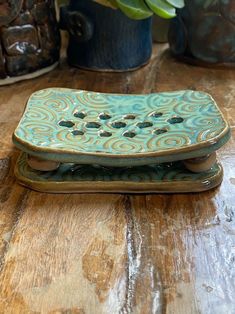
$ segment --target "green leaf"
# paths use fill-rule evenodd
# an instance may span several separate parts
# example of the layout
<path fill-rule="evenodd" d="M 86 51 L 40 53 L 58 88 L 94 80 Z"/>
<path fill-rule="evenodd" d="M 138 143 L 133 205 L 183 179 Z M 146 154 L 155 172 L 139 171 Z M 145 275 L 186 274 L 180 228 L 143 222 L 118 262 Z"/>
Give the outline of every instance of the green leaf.
<path fill-rule="evenodd" d="M 117 8 L 118 7 L 117 4 L 116 0 L 108 0 L 113 7 Z"/>
<path fill-rule="evenodd" d="M 184 5 L 184 0 L 166 0 L 167 3 L 175 7 L 176 8 L 183 8 L 185 4 Z"/>
<path fill-rule="evenodd" d="M 144 2 L 143 0 L 116 0 L 118 6 L 122 12 L 130 18 L 135 19 L 144 19 L 149 17 L 153 14 L 152 12 Z"/>
<path fill-rule="evenodd" d="M 169 19 L 175 17 L 176 15 L 176 11 L 174 7 L 163 0 L 145 0 L 145 1 L 149 7 L 154 13 L 163 18 Z"/>

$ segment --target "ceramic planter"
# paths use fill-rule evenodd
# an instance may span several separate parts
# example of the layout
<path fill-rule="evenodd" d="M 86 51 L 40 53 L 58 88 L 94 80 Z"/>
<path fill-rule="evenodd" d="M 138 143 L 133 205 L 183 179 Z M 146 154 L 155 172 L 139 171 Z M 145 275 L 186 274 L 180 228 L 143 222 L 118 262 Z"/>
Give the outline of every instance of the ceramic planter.
<path fill-rule="evenodd" d="M 153 17 L 152 29 L 152 33 L 153 41 L 159 43 L 166 43 L 168 40 L 168 33 L 170 21 L 169 19 L 164 19 L 155 15 Z"/>
<path fill-rule="evenodd" d="M 20 80 L 34 77 L 49 71 L 55 67 L 59 58 L 60 40 L 60 36 L 55 14 L 54 0 L 39 1 L 35 0 L 30 1 L 26 0 L 9 0 L 7 1 L 0 1 L 0 85 L 12 83 Z"/>
<path fill-rule="evenodd" d="M 61 8 L 61 27 L 69 31 L 69 42 L 67 54 L 69 64 L 75 66 L 92 70 L 113 71 L 120 71 L 133 70 L 147 63 L 151 56 L 152 47 L 151 28 L 151 18 L 143 20 L 132 20 L 125 16 L 121 11 L 102 6 L 90 0 L 71 0 L 68 6 Z"/>
<path fill-rule="evenodd" d="M 234 66 L 235 62 L 235 0 L 186 0 L 185 3 L 186 4 L 185 8 L 179 11 L 177 16 L 171 23 L 169 34 L 170 47 L 173 54 L 187 61 L 198 64 L 207 65 L 225 65 Z"/>

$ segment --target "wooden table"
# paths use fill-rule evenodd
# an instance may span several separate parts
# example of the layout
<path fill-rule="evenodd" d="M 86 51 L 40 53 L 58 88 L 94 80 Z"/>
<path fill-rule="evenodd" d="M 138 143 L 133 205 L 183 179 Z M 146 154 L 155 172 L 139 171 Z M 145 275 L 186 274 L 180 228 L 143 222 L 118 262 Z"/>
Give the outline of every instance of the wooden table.
<path fill-rule="evenodd" d="M 0 88 L 0 129 L 1 133 L 0 146 L 0 252 L 1 264 L 0 287 L 0 313 L 49 313 L 78 314 L 114 313 L 221 314 L 235 314 L 235 306 L 235 143 L 233 138 L 218 154 L 224 166 L 225 176 L 222 185 L 217 189 L 199 194 L 151 195 L 127 195 L 113 194 L 51 195 L 30 191 L 18 185 L 15 180 L 13 170 L 18 153 L 11 143 L 11 136 L 20 118 L 27 100 L 31 93 L 39 89 L 58 86 L 106 92 L 129 93 L 144 93 L 166 91 L 181 89 L 194 89 L 206 91 L 213 95 L 234 130 L 235 100 L 235 72 L 231 70 L 217 70 L 195 67 L 179 63 L 170 56 L 165 45 L 154 46 L 153 56 L 150 64 L 136 72 L 111 74 L 89 72 L 67 67 L 65 60 L 56 70 L 40 78 L 10 86 Z"/>

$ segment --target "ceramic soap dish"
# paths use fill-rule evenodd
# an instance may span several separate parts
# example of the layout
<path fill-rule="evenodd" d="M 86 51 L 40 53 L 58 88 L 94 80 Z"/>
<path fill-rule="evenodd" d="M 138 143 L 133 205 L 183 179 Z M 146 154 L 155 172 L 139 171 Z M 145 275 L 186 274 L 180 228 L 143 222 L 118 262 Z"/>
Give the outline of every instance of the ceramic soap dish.
<path fill-rule="evenodd" d="M 223 173 L 222 167 L 216 160 L 216 151 L 227 142 L 230 136 L 230 130 L 228 125 L 213 99 L 206 93 L 187 90 L 183 91 L 160 93 L 145 95 L 131 95 L 109 94 L 77 90 L 57 88 L 51 88 L 36 92 L 30 97 L 23 116 L 13 136 L 14 143 L 22 151 L 15 168 L 15 173 L 20 183 L 35 190 L 54 193 L 102 192 L 155 193 L 197 192 L 207 190 L 221 184 Z"/>

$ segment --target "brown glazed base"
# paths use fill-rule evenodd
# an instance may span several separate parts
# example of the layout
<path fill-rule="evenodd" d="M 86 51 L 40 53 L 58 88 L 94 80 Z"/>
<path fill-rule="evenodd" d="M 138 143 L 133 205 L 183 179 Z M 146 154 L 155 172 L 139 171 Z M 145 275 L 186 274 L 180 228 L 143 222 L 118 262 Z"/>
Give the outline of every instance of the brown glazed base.
<path fill-rule="evenodd" d="M 4 79 L 0 79 L 0 86 L 8 85 L 13 84 L 20 81 L 32 79 L 38 77 L 47 73 L 53 70 L 54 69 L 58 66 L 59 62 L 56 62 L 50 66 L 41 69 L 34 72 L 23 75 L 22 76 L 10 77 Z"/>

